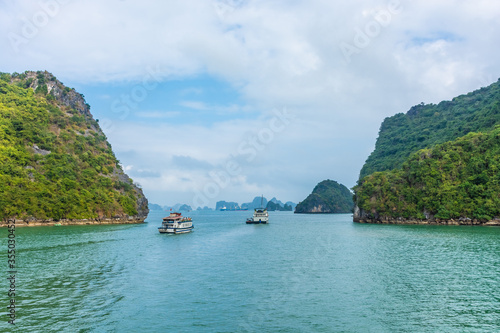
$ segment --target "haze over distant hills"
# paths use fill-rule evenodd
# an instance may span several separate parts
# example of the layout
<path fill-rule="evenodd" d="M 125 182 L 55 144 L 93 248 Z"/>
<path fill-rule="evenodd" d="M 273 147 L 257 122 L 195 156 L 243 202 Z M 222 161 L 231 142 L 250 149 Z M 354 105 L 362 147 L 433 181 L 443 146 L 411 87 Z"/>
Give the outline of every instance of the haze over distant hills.
<path fill-rule="evenodd" d="M 282 210 L 291 211 L 297 205 L 294 203 L 289 201 L 284 204 L 279 200 L 274 197 L 268 201 L 265 197 L 257 196 L 251 202 L 243 203 L 240 205 L 236 202 L 232 202 L 220 201 L 216 203 L 216 210 L 252 210 L 258 208 L 266 208 L 271 211 Z"/>
<path fill-rule="evenodd" d="M 269 201 L 264 197 L 257 196 L 250 202 L 242 203 L 240 206 L 237 202 L 225 201 L 219 201 L 216 203 L 215 210 L 226 210 L 230 211 L 239 210 L 252 210 L 256 208 L 264 207 L 271 211 L 282 210 L 290 211 L 295 210 L 296 204 L 290 201 L 284 203 L 274 197 Z M 193 210 L 192 207 L 186 204 L 178 204 L 171 206 L 166 205 L 162 206 L 158 204 L 150 203 L 148 208 L 152 210 L 177 211 L 189 211 Z M 204 210 L 209 211 L 214 209 L 207 207 L 197 207 L 196 210 Z"/>
<path fill-rule="evenodd" d="M 150 203 L 149 205 L 149 209 L 159 211 L 157 210 L 170 211 L 191 211 L 193 210 L 190 205 L 185 204 L 181 204 L 179 203 L 172 206 L 168 206 L 166 205 L 162 206 L 158 204 Z"/>

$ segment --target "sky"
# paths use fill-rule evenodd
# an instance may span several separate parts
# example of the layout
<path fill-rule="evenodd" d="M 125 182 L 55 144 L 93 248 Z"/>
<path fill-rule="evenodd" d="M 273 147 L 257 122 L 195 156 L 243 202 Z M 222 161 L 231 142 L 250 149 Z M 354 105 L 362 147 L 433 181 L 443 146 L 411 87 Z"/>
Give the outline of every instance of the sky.
<path fill-rule="evenodd" d="M 0 71 L 8 73 L 47 69 L 65 84 L 83 94 L 125 171 L 142 187 L 150 202 L 165 205 L 184 204 L 213 207 L 218 200 L 248 202 L 258 196 L 296 202 L 304 200 L 318 182 L 327 179 L 335 180 L 350 188 L 355 185 L 362 165 L 374 147 L 380 125 L 384 118 L 403 112 L 420 103 L 437 103 L 491 84 L 500 78 L 500 2 L 496 0 L 435 0 L 431 1 L 387 0 L 307 0 L 272 1 L 256 0 L 113 0 L 107 1 L 85 0 L 0 0 Z"/>

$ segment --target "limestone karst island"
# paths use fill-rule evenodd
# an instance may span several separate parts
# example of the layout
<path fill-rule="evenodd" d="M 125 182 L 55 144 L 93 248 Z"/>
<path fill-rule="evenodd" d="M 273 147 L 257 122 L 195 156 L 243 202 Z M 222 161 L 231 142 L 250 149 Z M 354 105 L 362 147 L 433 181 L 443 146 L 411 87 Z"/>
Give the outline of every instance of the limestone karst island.
<path fill-rule="evenodd" d="M 353 207 L 352 194 L 348 188 L 338 182 L 331 180 L 325 180 L 316 185 L 311 194 L 303 201 L 296 206 L 295 213 L 318 214 L 347 213 L 352 213 Z"/>
<path fill-rule="evenodd" d="M 90 112 L 90 106 L 85 102 L 83 95 L 64 85 L 48 72 L 33 72 L 29 71 L 22 74 L 0 74 L 0 191 L 3 195 L 0 199 L 0 211 L 2 223 L 6 223 L 8 219 L 16 219 L 16 226 L 51 225 L 55 223 L 70 224 L 132 223 L 142 223 L 148 214 L 148 202 L 142 191 L 123 171 L 98 123 Z"/>
<path fill-rule="evenodd" d="M 401 113 L 385 119 L 381 126 L 375 149 L 368 158 L 361 171 L 358 185 L 354 187 L 356 207 L 354 213 L 354 221 L 372 223 L 448 224 L 459 225 L 500 225 L 500 80 L 489 86 L 438 104 L 416 105 L 405 114 Z"/>

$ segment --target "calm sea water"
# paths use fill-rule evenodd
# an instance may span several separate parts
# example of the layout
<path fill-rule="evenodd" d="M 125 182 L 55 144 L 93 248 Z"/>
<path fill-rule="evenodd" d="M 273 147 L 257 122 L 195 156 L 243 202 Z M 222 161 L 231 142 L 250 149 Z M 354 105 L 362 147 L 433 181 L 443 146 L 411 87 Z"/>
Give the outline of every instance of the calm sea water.
<path fill-rule="evenodd" d="M 0 260 L 4 266 L 0 295 L 2 307 L 0 331 L 35 332 L 493 332 L 500 331 L 500 228 L 440 226 L 363 225 L 352 223 L 351 215 L 295 215 L 289 212 L 270 212 L 270 225 L 247 225 L 243 222 L 252 212 L 191 212 L 196 227 L 193 233 L 181 235 L 159 234 L 157 230 L 164 212 L 153 211 L 144 225 L 43 227 L 17 229 L 17 310 L 16 331 L 7 322 L 6 311 L 8 286 L 6 248 L 7 229 L 2 229 Z"/>

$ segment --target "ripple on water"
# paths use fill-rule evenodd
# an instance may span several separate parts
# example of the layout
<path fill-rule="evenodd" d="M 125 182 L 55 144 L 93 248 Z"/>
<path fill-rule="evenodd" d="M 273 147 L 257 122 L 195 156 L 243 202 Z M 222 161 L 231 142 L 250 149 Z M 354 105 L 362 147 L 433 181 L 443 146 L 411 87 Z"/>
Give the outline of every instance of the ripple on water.
<path fill-rule="evenodd" d="M 18 326 L 27 332 L 162 332 L 248 332 L 475 332 L 499 330 L 500 228 L 373 225 L 352 224 L 350 215 L 330 215 L 312 216 L 283 213 L 271 214 L 271 224 L 262 226 L 244 225 L 248 212 L 202 213 L 192 212 L 196 229 L 192 234 L 170 236 L 157 233 L 162 216 L 153 212 L 148 224 L 133 226 L 85 226 L 50 228 L 29 228 L 17 230 L 18 250 Z M 2 250 L 0 260 L 7 260 Z M 6 247 L 4 238 L 0 245 Z"/>

